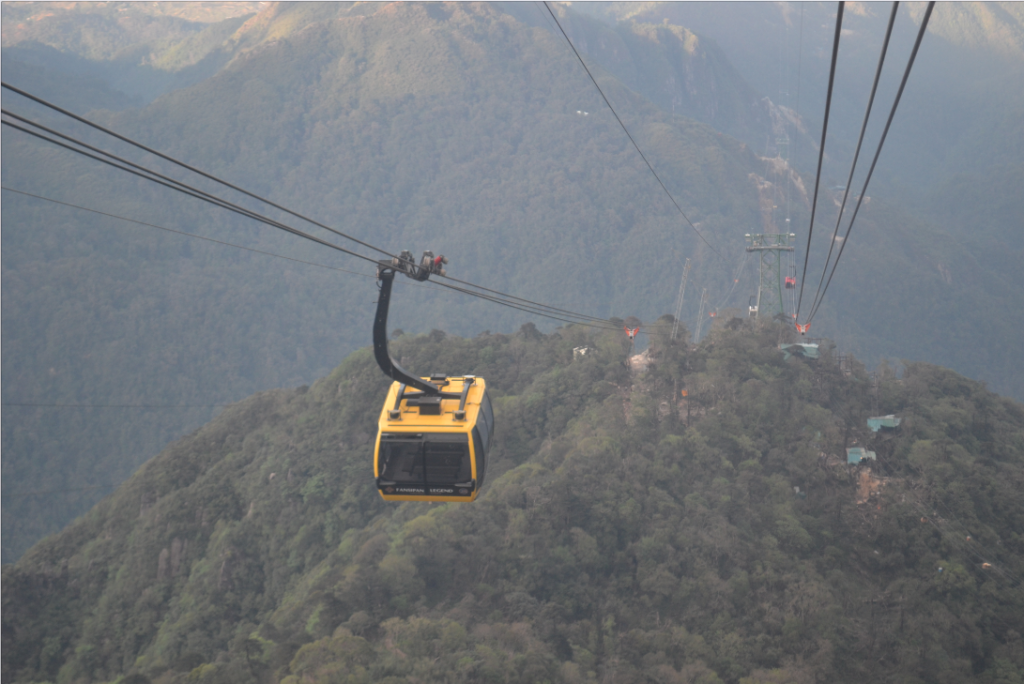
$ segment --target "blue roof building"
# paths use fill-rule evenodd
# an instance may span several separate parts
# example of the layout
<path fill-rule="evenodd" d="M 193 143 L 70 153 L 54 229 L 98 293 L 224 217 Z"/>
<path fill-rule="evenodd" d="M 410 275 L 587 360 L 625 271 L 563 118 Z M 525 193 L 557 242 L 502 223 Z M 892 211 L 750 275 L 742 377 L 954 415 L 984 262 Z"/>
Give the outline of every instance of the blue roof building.
<path fill-rule="evenodd" d="M 867 419 L 867 426 L 874 432 L 878 432 L 880 428 L 894 429 L 899 426 L 902 419 L 894 415 L 890 414 L 891 415 L 876 417 L 871 417 Z"/>
<path fill-rule="evenodd" d="M 878 460 L 875 452 L 859 447 L 852 447 L 847 449 L 848 464 L 858 464 L 865 459 Z"/>
<path fill-rule="evenodd" d="M 784 354 L 784 360 L 788 360 L 792 355 L 799 355 L 809 359 L 819 359 L 819 345 L 811 343 L 789 343 L 787 344 L 781 344 L 780 347 Z"/>

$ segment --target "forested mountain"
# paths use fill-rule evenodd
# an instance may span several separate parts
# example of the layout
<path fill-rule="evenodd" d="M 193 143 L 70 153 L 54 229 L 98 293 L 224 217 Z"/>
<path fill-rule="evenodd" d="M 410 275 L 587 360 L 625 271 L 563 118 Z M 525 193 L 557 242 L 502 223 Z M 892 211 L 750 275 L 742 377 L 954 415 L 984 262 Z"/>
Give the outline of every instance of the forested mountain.
<path fill-rule="evenodd" d="M 694 260 L 683 318 L 695 322 L 702 287 L 717 307 L 744 305 L 754 286 L 752 263 L 740 270 L 745 232 L 775 229 L 764 146 L 750 142 L 776 123 L 762 86 L 721 40 L 657 16 L 611 26 L 556 6 L 569 31 L 595 53 L 584 52 L 599 82 L 673 194 L 722 259 L 681 220 L 540 7 L 495 5 L 331 4 L 202 5 L 39 5 L 4 4 L 4 80 L 41 94 L 144 142 L 389 250 L 431 249 L 449 256 L 452 275 L 591 315 L 654 319 L 672 309 L 684 259 Z M 362 273 L 360 277 L 216 245 L 3 192 L 3 398 L 5 405 L 3 428 L 3 558 L 11 561 L 43 534 L 58 529 L 115 486 L 171 439 L 203 424 L 224 404 L 264 389 L 310 383 L 368 340 L 373 298 L 372 268 L 303 244 L 5 130 L 2 173 L 5 186 L 203 236 Z M 964 269 L 966 241 L 994 246 L 989 230 L 957 232 L 895 199 L 875 196 L 859 218 L 858 232 L 815 326 L 870 363 L 889 356 L 940 362 L 1020 398 L 1021 317 L 1013 288 L 1020 278 L 1011 249 L 987 259 L 971 253 Z M 395 324 L 413 332 L 443 329 L 458 335 L 516 331 L 531 316 L 436 291 L 405 287 L 396 302 Z M 1014 208 L 1012 193 L 986 223 L 1007 232 L 1005 218 Z M 793 187 L 793 226 L 807 224 L 804 193 Z M 57 121 L 5 91 L 4 106 Z M 967 196 L 984 186 L 972 172 L 954 180 Z M 805 192 L 813 181 L 807 168 L 800 168 Z M 77 127 L 73 132 L 95 142 L 98 137 Z"/>
<path fill-rule="evenodd" d="M 31 79 L 20 82 L 33 85 L 33 93 L 45 97 L 60 97 L 81 108 L 118 109 L 117 97 L 106 97 L 97 103 L 76 93 L 82 79 L 102 81 L 105 87 L 128 95 L 136 105 L 151 101 L 165 92 L 195 83 L 213 74 L 229 61 L 238 44 L 229 38 L 262 6 L 260 2 L 62 3 L 5 3 L 2 10 L 4 79 Z"/>
<path fill-rule="evenodd" d="M 794 335 L 789 325 L 722 320 L 699 346 L 669 339 L 671 316 L 653 326 L 646 370 L 627 371 L 624 336 L 572 327 L 544 335 L 528 324 L 515 334 L 458 339 L 440 332 L 399 338 L 392 347 L 413 372 L 472 373 L 486 377 L 495 401 L 496 432 L 485 490 L 474 504 L 383 503 L 372 485 L 372 441 L 386 382 L 366 349 L 311 386 L 265 392 L 232 406 L 203 429 L 173 444 L 68 529 L 43 541 L 3 572 L 3 681 L 244 682 L 735 682 L 1015 682 L 1024 676 L 1024 502 L 1024 407 L 950 371 L 926 364 L 911 364 L 899 379 L 886 366 L 873 375 L 826 343 L 819 359 L 785 358 L 777 345 Z M 848 466 L 844 447 L 855 443 L 878 454 L 870 465 Z M 903 419 L 898 428 L 871 433 L 865 418 L 891 412 Z M 574 360 L 572 348 L 586 344 L 593 352 Z"/>

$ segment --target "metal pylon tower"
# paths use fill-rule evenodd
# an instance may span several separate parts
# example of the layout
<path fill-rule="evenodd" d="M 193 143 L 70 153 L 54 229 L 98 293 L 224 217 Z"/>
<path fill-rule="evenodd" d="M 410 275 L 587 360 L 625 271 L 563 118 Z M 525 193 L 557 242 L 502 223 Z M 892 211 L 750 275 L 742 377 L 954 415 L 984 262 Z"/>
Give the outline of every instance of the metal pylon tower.
<path fill-rule="evenodd" d="M 707 288 L 704 288 L 702 293 L 698 316 L 698 321 L 694 335 L 693 343 L 696 344 L 700 341 L 701 331 L 703 326 L 705 306 L 707 301 Z"/>
<path fill-rule="evenodd" d="M 782 252 L 794 252 L 795 233 L 785 233 L 781 234 L 746 234 L 746 252 L 758 252 L 760 256 L 760 272 L 756 306 L 759 317 L 771 318 L 778 314 L 784 314 L 783 285 L 783 267 Z"/>
<path fill-rule="evenodd" d="M 680 288 L 677 298 L 674 316 L 674 323 L 670 338 L 672 341 L 676 338 L 680 324 L 680 318 L 688 275 L 690 268 L 690 260 L 688 257 L 685 262 Z"/>

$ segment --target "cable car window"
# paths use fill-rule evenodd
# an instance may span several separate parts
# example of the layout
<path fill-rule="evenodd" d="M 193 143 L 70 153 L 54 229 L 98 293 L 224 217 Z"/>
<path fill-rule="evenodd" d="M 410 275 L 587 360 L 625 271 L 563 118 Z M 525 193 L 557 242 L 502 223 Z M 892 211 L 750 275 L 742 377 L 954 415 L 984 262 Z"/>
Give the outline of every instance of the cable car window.
<path fill-rule="evenodd" d="M 486 448 L 483 443 L 480 432 L 477 427 L 473 427 L 472 433 L 474 444 L 474 449 L 477 455 L 477 488 L 482 487 L 484 482 L 486 466 Z"/>
<path fill-rule="evenodd" d="M 452 435 L 451 437 L 439 435 L 431 435 L 429 440 L 424 443 L 424 459 L 427 484 L 450 484 L 470 481 L 472 477 L 471 463 L 469 456 L 468 441 L 464 435 Z"/>
<path fill-rule="evenodd" d="M 390 439 L 382 441 L 380 446 L 383 465 L 381 473 L 381 478 L 398 483 L 419 483 L 423 481 L 423 464 L 420 452 L 422 443 L 419 439 L 413 440 L 397 440 Z"/>
<path fill-rule="evenodd" d="M 485 429 L 484 438 L 484 450 L 488 449 L 490 445 L 490 439 L 493 432 L 494 418 L 491 403 L 488 396 L 485 392 L 482 398 L 480 410 L 480 415 L 483 420 Z"/>

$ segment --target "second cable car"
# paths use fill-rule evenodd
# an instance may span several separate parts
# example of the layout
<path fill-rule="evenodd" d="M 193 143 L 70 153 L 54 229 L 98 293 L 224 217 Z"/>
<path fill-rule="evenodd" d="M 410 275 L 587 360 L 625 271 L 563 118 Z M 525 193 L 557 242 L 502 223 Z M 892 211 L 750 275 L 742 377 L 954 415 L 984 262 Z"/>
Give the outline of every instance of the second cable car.
<path fill-rule="evenodd" d="M 795 265 L 791 265 L 790 269 L 790 273 L 785 277 L 784 281 L 784 285 L 786 289 L 796 289 L 796 269 Z"/>
<path fill-rule="evenodd" d="M 379 262 L 378 275 L 381 284 L 374 327 L 374 348 L 376 361 L 386 375 L 394 379 L 380 414 L 374 457 L 374 471 L 378 492 L 387 501 L 418 501 L 469 502 L 475 500 L 484 482 L 494 419 L 484 379 L 473 376 L 451 377 L 440 375 L 420 378 L 410 375 L 391 358 L 387 348 L 387 317 L 394 274 L 399 271 L 417 280 L 426 280 L 432 274 L 443 274 L 444 257 L 435 257 L 427 251 L 418 267 L 408 252 L 403 252 L 400 258 Z"/>

